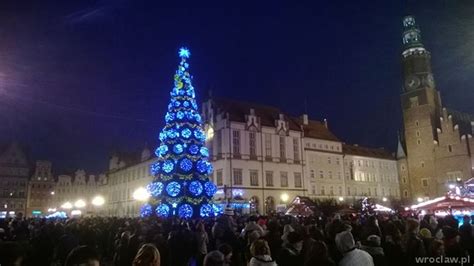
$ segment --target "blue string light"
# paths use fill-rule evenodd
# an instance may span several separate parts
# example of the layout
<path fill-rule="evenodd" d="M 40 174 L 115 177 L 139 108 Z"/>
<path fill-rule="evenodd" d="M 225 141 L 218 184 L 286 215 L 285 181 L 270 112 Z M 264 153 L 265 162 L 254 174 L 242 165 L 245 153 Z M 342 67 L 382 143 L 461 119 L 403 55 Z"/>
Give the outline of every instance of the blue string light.
<path fill-rule="evenodd" d="M 187 219 L 187 218 L 191 218 L 193 215 L 193 209 L 190 205 L 185 203 L 179 207 L 178 212 L 179 217 Z"/>
<path fill-rule="evenodd" d="M 190 129 L 186 128 L 182 130 L 181 133 L 182 137 L 186 138 L 187 140 L 191 135 L 192 134 Z"/>
<path fill-rule="evenodd" d="M 197 139 L 201 141 L 204 141 L 205 139 L 205 135 L 201 129 L 195 129 L 194 131 L 194 135 L 196 138 Z"/>
<path fill-rule="evenodd" d="M 203 187 L 201 183 L 202 182 L 197 181 L 193 181 L 189 183 L 188 189 L 193 196 L 199 196 L 203 191 Z"/>
<path fill-rule="evenodd" d="M 207 147 L 201 147 L 200 150 L 200 154 L 204 157 L 209 157 L 209 151 Z"/>
<path fill-rule="evenodd" d="M 211 197 L 216 193 L 217 189 L 216 185 L 213 183 L 209 181 L 204 184 L 204 190 L 207 196 Z"/>
<path fill-rule="evenodd" d="M 170 207 L 166 204 L 162 204 L 164 203 L 160 204 L 159 204 L 156 209 L 156 214 L 160 217 L 168 217 L 170 212 Z"/>
<path fill-rule="evenodd" d="M 168 146 L 163 144 L 159 146 L 155 152 L 155 154 L 159 157 L 161 157 L 165 155 L 168 151 Z"/>
<path fill-rule="evenodd" d="M 148 217 L 152 215 L 153 211 L 152 206 L 149 204 L 145 204 L 141 207 L 140 212 L 140 216 L 143 217 Z"/>
<path fill-rule="evenodd" d="M 188 172 L 192 169 L 193 164 L 190 159 L 184 158 L 180 163 L 180 167 L 183 171 Z"/>
<path fill-rule="evenodd" d="M 178 182 L 174 181 L 172 182 L 171 182 L 166 186 L 166 190 L 169 196 L 170 195 L 171 197 L 175 197 L 180 193 L 181 187 L 181 186 Z"/>
<path fill-rule="evenodd" d="M 183 145 L 181 144 L 175 144 L 173 148 L 173 152 L 177 154 L 181 154 L 183 151 Z"/>
<path fill-rule="evenodd" d="M 203 217 L 210 217 L 212 216 L 214 212 L 212 206 L 209 204 L 203 204 L 200 209 L 200 216 Z"/>
<path fill-rule="evenodd" d="M 160 163 L 158 162 L 151 164 L 150 171 L 153 176 L 157 175 L 159 173 L 160 169 Z"/>
<path fill-rule="evenodd" d="M 161 195 L 164 186 L 162 182 L 151 182 L 147 187 L 148 192 L 154 197 L 157 197 Z"/>
<path fill-rule="evenodd" d="M 174 167 L 174 163 L 172 161 L 168 160 L 164 162 L 162 168 L 165 173 L 171 173 L 169 172 L 173 171 Z"/>
<path fill-rule="evenodd" d="M 195 155 L 199 152 L 199 148 L 198 146 L 193 144 L 193 146 L 192 144 L 189 148 L 189 152 L 193 155 Z"/>

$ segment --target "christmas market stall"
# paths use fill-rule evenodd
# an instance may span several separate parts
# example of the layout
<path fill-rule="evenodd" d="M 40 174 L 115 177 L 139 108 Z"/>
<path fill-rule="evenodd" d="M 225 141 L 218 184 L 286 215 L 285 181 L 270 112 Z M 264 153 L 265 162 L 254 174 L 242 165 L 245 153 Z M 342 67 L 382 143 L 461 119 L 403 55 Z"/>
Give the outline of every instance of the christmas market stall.
<path fill-rule="evenodd" d="M 411 210 L 418 212 L 423 215 L 428 214 L 433 214 L 437 216 L 441 216 L 452 215 L 456 217 L 461 217 L 465 215 L 469 215 L 474 214 L 474 198 L 453 194 L 447 194 L 447 195 L 423 202 L 411 206 Z"/>
<path fill-rule="evenodd" d="M 315 214 L 316 210 L 316 206 L 312 200 L 309 197 L 297 196 L 289 205 L 285 213 L 286 215 L 307 217 L 312 215 Z"/>

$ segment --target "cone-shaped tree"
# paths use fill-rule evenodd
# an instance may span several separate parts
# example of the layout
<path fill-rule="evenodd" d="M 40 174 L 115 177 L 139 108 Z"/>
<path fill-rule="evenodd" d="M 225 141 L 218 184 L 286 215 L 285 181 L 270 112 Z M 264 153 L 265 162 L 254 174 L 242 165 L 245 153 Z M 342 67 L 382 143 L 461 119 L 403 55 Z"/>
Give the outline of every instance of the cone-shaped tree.
<path fill-rule="evenodd" d="M 171 97 L 165 117 L 166 125 L 159 134 L 160 144 L 156 151 L 159 160 L 150 167 L 154 178 L 153 182 L 148 185 L 147 189 L 151 197 L 148 203 L 142 206 L 141 212 L 142 216 L 156 215 L 162 217 L 177 216 L 181 218 L 206 217 L 215 215 L 218 209 L 211 201 L 217 187 L 208 179 L 213 170 L 212 165 L 208 162 L 209 152 L 205 145 L 205 135 L 203 131 L 202 123 L 195 97 L 195 91 L 191 81 L 192 77 L 189 72 L 189 65 L 186 60 L 190 57 L 189 49 L 181 48 L 178 53 L 181 61 L 174 77 L 174 87 L 170 93 Z"/>

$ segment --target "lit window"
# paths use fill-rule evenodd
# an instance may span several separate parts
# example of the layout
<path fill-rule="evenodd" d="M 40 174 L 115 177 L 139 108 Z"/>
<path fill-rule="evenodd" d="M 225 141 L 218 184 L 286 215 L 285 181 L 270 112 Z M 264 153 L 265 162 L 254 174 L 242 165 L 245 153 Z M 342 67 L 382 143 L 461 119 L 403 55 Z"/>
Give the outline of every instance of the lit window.
<path fill-rule="evenodd" d="M 286 172 L 280 172 L 280 177 L 281 187 L 288 187 L 288 173 Z"/>
<path fill-rule="evenodd" d="M 258 171 L 256 170 L 250 170 L 250 185 L 253 186 L 258 186 Z"/>
<path fill-rule="evenodd" d="M 242 169 L 233 169 L 233 179 L 234 179 L 233 181 L 234 185 L 242 185 Z"/>
<path fill-rule="evenodd" d="M 420 181 L 422 181 L 422 186 L 424 187 L 428 187 L 428 179 L 424 178 Z"/>
<path fill-rule="evenodd" d="M 302 178 L 301 173 L 294 173 L 294 179 L 295 187 L 297 188 L 301 188 L 302 186 Z"/>
<path fill-rule="evenodd" d="M 266 171 L 265 174 L 266 181 L 266 185 L 270 187 L 273 187 L 273 172 L 271 171 Z"/>

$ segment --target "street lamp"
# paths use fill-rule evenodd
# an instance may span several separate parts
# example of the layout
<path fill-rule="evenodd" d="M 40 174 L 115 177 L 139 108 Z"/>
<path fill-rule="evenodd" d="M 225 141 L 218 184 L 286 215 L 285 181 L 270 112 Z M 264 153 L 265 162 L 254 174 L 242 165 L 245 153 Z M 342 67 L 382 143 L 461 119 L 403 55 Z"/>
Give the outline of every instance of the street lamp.
<path fill-rule="evenodd" d="M 74 206 L 77 208 L 84 208 L 86 205 L 85 201 L 81 199 L 80 199 L 78 200 L 74 203 Z"/>
<path fill-rule="evenodd" d="M 54 193 L 56 192 L 52 191 L 49 193 L 54 196 L 56 194 Z"/>
<path fill-rule="evenodd" d="M 67 209 L 71 209 L 73 207 L 72 203 L 68 202 L 65 202 L 65 203 L 61 205 L 61 208 Z"/>
<path fill-rule="evenodd" d="M 418 196 L 417 200 L 419 203 L 423 202 L 423 198 L 419 197 Z"/>
<path fill-rule="evenodd" d="M 289 198 L 288 194 L 285 193 L 281 195 L 280 198 L 285 204 L 287 202 Z"/>
<path fill-rule="evenodd" d="M 103 205 L 104 205 L 105 201 L 104 197 L 100 196 L 97 196 L 92 199 L 92 204 L 95 206 L 99 207 Z"/>
<path fill-rule="evenodd" d="M 138 201 L 147 201 L 150 196 L 148 192 L 145 188 L 141 187 L 140 187 L 136 189 L 133 194 L 133 198 Z"/>
<path fill-rule="evenodd" d="M 343 197 L 339 197 L 338 200 L 342 202 L 343 200 L 344 202 L 344 198 Z"/>
<path fill-rule="evenodd" d="M 382 201 L 385 202 L 387 202 L 387 198 L 385 197 L 383 197 Z"/>

